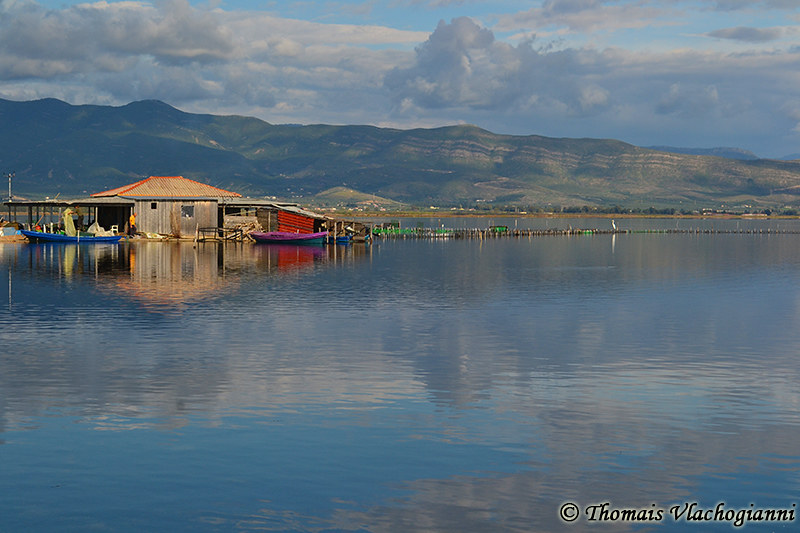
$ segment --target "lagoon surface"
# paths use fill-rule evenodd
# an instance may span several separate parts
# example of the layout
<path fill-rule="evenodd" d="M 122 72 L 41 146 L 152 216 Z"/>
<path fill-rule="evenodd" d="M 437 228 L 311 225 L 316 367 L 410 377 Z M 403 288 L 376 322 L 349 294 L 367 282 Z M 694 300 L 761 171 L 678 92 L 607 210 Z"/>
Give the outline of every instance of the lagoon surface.
<path fill-rule="evenodd" d="M 377 240 L 371 245 L 303 247 L 240 244 L 134 243 L 95 246 L 0 244 L 0 530 L 5 531 L 519 531 L 732 531 L 736 513 L 745 518 L 741 531 L 797 531 L 800 477 L 800 234 L 641 234 L 481 239 Z M 800 230 L 799 221 L 617 221 L 617 225 L 675 227 L 721 224 Z M 515 227 L 606 227 L 610 221 L 513 219 L 490 221 Z M 783 510 L 782 519 L 764 522 L 767 510 Z M 421 223 L 454 227 L 449 218 Z M 459 223 L 470 227 L 490 224 L 486 219 Z"/>

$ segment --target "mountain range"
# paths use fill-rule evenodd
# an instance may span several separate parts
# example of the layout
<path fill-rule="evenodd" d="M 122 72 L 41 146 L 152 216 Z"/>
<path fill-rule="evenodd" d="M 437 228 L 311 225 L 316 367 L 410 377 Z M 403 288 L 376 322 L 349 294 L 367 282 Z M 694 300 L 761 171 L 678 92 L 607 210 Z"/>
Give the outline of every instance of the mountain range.
<path fill-rule="evenodd" d="M 704 148 L 673 147 L 669 146 L 650 146 L 647 148 L 655 150 L 682 154 L 699 155 L 705 155 L 721 157 L 733 159 L 750 160 L 755 160 L 760 158 L 751 151 L 738 148 L 726 147 Z"/>
<path fill-rule="evenodd" d="M 800 162 L 761 159 L 741 150 L 696 154 L 687 149 L 644 148 L 613 140 L 500 135 L 469 125 L 403 130 L 368 126 L 274 125 L 256 118 L 186 113 L 159 101 L 138 101 L 120 107 L 70 104 L 54 99 L 20 102 L 0 99 L 0 169 L 5 177 L 13 171 L 13 196 L 35 198 L 84 195 L 121 186 L 149 176 L 180 175 L 253 197 L 268 196 L 316 205 L 357 204 L 395 206 L 563 206 L 690 207 L 747 206 L 755 208 L 800 205 Z"/>

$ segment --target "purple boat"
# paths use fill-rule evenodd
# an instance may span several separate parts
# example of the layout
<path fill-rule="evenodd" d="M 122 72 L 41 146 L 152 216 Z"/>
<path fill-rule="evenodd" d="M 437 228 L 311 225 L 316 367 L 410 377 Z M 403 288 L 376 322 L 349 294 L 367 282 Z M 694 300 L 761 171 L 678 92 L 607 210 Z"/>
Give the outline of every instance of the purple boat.
<path fill-rule="evenodd" d="M 250 236 L 258 242 L 263 243 L 296 244 L 322 244 L 328 232 L 308 233 L 295 233 L 276 231 L 271 232 L 250 232 Z"/>

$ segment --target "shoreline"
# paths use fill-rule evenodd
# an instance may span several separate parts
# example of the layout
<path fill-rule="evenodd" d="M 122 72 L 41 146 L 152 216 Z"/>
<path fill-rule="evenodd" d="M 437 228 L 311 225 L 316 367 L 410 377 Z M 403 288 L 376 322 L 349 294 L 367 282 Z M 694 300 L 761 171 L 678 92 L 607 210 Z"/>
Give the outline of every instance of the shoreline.
<path fill-rule="evenodd" d="M 340 212 L 336 215 L 357 219 L 372 218 L 390 219 L 395 218 L 521 218 L 586 219 L 593 218 L 616 219 L 676 219 L 697 220 L 720 219 L 767 220 L 793 220 L 800 219 L 800 215 L 733 214 L 721 213 L 717 214 L 695 215 L 676 214 L 672 215 L 664 214 L 599 213 L 506 213 L 502 212 L 494 213 L 461 213 L 430 211 L 422 211 L 420 212 L 399 212 L 389 214 L 385 212 L 363 213 Z"/>
<path fill-rule="evenodd" d="M 733 214 L 729 213 L 719 213 L 700 215 L 674 214 L 599 213 L 476 213 L 425 211 L 418 212 L 398 212 L 389 214 L 385 212 L 367 213 L 353 213 L 337 212 L 336 216 L 357 221 L 368 219 L 379 219 L 388 221 L 394 219 L 424 218 L 467 219 L 473 218 L 480 219 L 494 218 L 511 219 L 519 218 L 526 219 L 606 219 L 678 220 L 800 220 L 800 215 Z M 28 239 L 23 235 L 0 235 L 0 244 L 9 243 L 27 243 Z M 137 238 L 136 241 L 167 242 L 193 241 L 195 238 L 147 238 Z"/>

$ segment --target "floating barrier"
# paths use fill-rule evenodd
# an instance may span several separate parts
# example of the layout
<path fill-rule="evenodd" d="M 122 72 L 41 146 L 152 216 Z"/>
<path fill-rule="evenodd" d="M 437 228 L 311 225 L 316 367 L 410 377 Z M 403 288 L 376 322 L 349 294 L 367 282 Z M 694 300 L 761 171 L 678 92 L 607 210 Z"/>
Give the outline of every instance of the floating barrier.
<path fill-rule="evenodd" d="M 410 228 L 373 228 L 372 235 L 379 238 L 413 238 L 432 239 L 443 238 L 466 239 L 487 239 L 515 237 L 562 236 L 593 235 L 638 234 L 762 234 L 800 234 L 800 229 L 706 229 L 700 228 L 678 229 L 651 229 L 637 230 L 615 229 L 604 230 L 600 229 L 571 228 L 565 229 L 517 229 L 501 231 L 492 228 L 482 229 L 411 228 Z"/>

